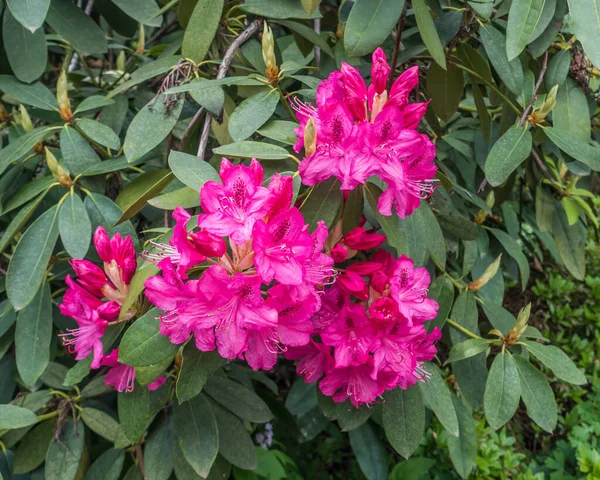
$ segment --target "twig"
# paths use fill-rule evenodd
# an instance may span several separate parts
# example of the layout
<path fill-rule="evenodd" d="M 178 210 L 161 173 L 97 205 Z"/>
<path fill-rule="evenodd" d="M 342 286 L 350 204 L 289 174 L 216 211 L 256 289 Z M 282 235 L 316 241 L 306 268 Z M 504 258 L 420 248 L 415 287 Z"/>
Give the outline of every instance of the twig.
<path fill-rule="evenodd" d="M 524 126 L 528 116 L 529 112 L 533 106 L 537 99 L 537 93 L 540 87 L 547 69 L 548 59 L 548 51 L 546 51 L 543 62 L 541 70 L 537 81 L 535 85 L 532 98 L 529 104 L 523 113 L 521 117 L 519 122 L 519 126 Z"/>
<path fill-rule="evenodd" d="M 171 27 L 178 21 L 177 18 L 176 18 L 160 27 L 158 31 L 147 41 L 147 44 L 150 44 L 159 38 Z"/>
<path fill-rule="evenodd" d="M 256 33 L 262 24 L 262 19 L 256 19 L 248 25 L 248 27 L 234 40 L 227 50 L 220 64 L 216 78 L 221 79 L 225 77 L 235 54 L 241 45 L 245 42 L 255 33 Z M 207 145 L 210 126 L 213 116 L 211 113 L 207 113 L 205 119 L 197 153 L 197 157 L 204 160 Z"/>
<path fill-rule="evenodd" d="M 321 50 L 319 46 L 315 44 L 314 47 L 314 63 L 316 67 L 320 67 Z M 319 19 L 314 19 L 313 22 L 313 28 L 315 32 L 318 35 L 320 35 L 321 27 L 321 20 Z"/>
<path fill-rule="evenodd" d="M 388 89 L 390 89 L 392 84 L 396 66 L 399 50 L 403 49 L 401 43 L 401 38 L 403 31 L 405 23 L 407 12 L 407 2 L 405 2 L 399 21 L 398 25 L 398 29 L 396 34 L 395 43 L 392 55 L 391 64 L 391 74 L 388 80 Z"/>
<path fill-rule="evenodd" d="M 543 162 L 539 155 L 535 150 L 536 149 L 532 148 L 531 153 L 532 156 L 541 172 L 548 178 L 552 180 L 554 180 L 553 179 L 544 163 Z"/>
<path fill-rule="evenodd" d="M 138 460 L 138 466 L 140 470 L 142 476 L 144 480 L 147 478 L 145 474 L 144 461 L 143 453 L 141 445 L 141 443 L 137 443 L 135 447 L 135 450 L 136 456 Z"/>
<path fill-rule="evenodd" d="M 184 146 L 185 142 L 195 126 L 200 119 L 202 114 L 204 110 L 204 107 L 201 107 L 196 113 L 190 122 L 183 134 L 180 142 L 178 146 L 178 151 L 183 151 Z"/>

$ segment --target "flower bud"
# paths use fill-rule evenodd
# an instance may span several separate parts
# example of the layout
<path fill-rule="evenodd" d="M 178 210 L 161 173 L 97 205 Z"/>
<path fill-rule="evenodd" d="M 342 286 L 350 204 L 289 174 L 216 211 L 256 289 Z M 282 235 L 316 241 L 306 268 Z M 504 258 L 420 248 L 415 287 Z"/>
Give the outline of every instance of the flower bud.
<path fill-rule="evenodd" d="M 57 179 L 60 184 L 65 187 L 68 188 L 72 186 L 72 182 L 70 177 L 68 173 L 63 169 L 57 161 L 55 157 L 49 149 L 45 146 L 46 159 L 48 167 L 52 174 L 55 179 Z"/>
<path fill-rule="evenodd" d="M 140 24 L 138 40 L 136 50 L 136 54 L 140 55 L 144 55 L 145 45 L 145 34 L 144 25 Z"/>
<path fill-rule="evenodd" d="M 60 115 L 63 120 L 68 122 L 72 120 L 73 116 L 71 109 L 70 102 L 68 95 L 68 84 L 66 72 L 63 68 L 58 79 L 56 95 L 60 110 Z"/>
<path fill-rule="evenodd" d="M 20 119 L 20 123 L 26 133 L 31 131 L 32 129 L 33 131 L 33 125 L 31 119 L 25 106 L 21 104 L 19 105 Z"/>
<path fill-rule="evenodd" d="M 552 111 L 556 104 L 556 100 L 558 85 L 555 85 L 546 96 L 545 100 L 539 110 L 535 110 L 528 118 L 529 122 L 535 126 L 535 125 L 543 122 L 548 114 Z"/>
<path fill-rule="evenodd" d="M 279 70 L 276 61 L 274 47 L 274 38 L 272 30 L 265 21 L 264 23 L 262 39 L 262 54 L 264 62 L 266 66 L 266 76 L 270 83 L 274 83 L 278 78 Z"/>
<path fill-rule="evenodd" d="M 316 151 L 317 137 L 316 126 L 314 121 L 312 117 L 310 117 L 305 127 L 304 132 L 304 143 L 305 155 L 308 156 L 312 155 Z"/>
<path fill-rule="evenodd" d="M 493 263 L 488 266 L 481 277 L 474 281 L 468 284 L 468 289 L 473 292 L 478 290 L 487 284 L 496 274 L 499 268 L 500 262 L 503 254 L 500 254 Z"/>
<path fill-rule="evenodd" d="M 118 71 L 124 72 L 126 69 L 126 58 L 125 51 L 121 50 L 118 55 L 116 61 L 116 67 Z"/>
<path fill-rule="evenodd" d="M 0 101 L 0 122 L 4 122 L 9 119 L 9 114 L 2 103 Z"/>
<path fill-rule="evenodd" d="M 376 93 L 380 94 L 385 91 L 387 82 L 391 68 L 390 67 L 386 60 L 386 56 L 381 48 L 377 48 L 373 54 L 371 71 L 372 81 Z"/>

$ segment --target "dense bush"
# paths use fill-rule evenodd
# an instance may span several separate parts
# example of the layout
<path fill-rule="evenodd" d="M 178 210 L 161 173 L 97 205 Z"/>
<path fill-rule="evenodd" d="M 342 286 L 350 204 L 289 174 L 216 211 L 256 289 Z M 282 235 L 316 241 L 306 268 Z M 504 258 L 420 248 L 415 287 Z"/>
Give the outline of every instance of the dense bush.
<path fill-rule="evenodd" d="M 596 0 L 84 0 L 2 0 L 0 197 L 0 437 L 2 478 L 94 479 L 291 478 L 539 478 L 600 478 L 597 368 L 600 293 L 596 185 L 600 154 L 596 139 L 600 25 Z"/>

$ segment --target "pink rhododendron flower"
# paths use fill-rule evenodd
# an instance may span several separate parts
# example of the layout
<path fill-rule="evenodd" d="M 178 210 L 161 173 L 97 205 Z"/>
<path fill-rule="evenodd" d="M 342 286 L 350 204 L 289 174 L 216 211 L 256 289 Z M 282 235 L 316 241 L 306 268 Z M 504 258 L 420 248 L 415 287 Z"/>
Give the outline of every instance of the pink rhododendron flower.
<path fill-rule="evenodd" d="M 61 335 L 64 342 L 76 356 L 76 360 L 81 360 L 93 353 L 91 368 L 99 368 L 103 355 L 102 338 L 109 321 L 115 320 L 119 314 L 123 302 L 128 292 L 129 284 L 136 269 L 136 255 L 130 235 L 124 239 L 118 232 L 110 240 L 104 228 L 98 227 L 94 236 L 94 243 L 99 256 L 103 261 L 103 269 L 88 260 L 71 259 L 71 264 L 76 275 L 76 281 L 68 275 L 65 280 L 68 287 L 61 302 L 58 306 L 62 314 L 75 320 L 79 327 Z M 124 318 L 130 317 L 130 312 Z"/>
<path fill-rule="evenodd" d="M 105 377 L 104 382 L 106 386 L 112 386 L 119 392 L 133 392 L 135 385 L 135 368 L 118 362 L 118 348 L 115 348 L 110 354 L 103 357 L 100 366 L 106 366 L 110 367 Z M 149 390 L 156 390 L 166 383 L 166 376 L 160 376 L 146 387 Z"/>
<path fill-rule="evenodd" d="M 409 68 L 394 82 L 388 96 L 386 85 L 391 70 L 380 47 L 374 52 L 371 73 L 373 84 L 367 88 L 357 69 L 343 62 L 340 71 L 334 71 L 317 89 L 316 106 L 305 104 L 296 99 L 292 101 L 300 125 L 295 131 L 299 138 L 294 148 L 299 153 L 304 145 L 304 131 L 309 120 L 313 120 L 316 130 L 316 145 L 307 152 L 298 169 L 303 183 L 312 186 L 333 176 L 340 180 L 342 190 L 347 191 L 366 183 L 369 177 L 377 174 L 387 185 L 387 189 L 379 199 L 378 208 L 383 215 L 391 215 L 393 210 L 403 219 L 419 206 L 421 200 L 429 197 L 434 189 L 434 179 L 437 169 L 434 162 L 435 146 L 426 135 L 419 134 L 416 130 L 427 108 L 427 103 L 408 104 L 409 94 L 418 83 L 418 67 Z"/>
<path fill-rule="evenodd" d="M 352 263 L 338 278 L 335 285 L 327 290 L 322 299 L 321 308 L 312 317 L 314 329 L 311 342 L 303 346 L 290 348 L 285 354 L 287 359 L 298 360 L 297 371 L 308 382 L 320 381 L 319 386 L 323 394 L 330 396 L 337 402 L 343 402 L 349 399 L 354 406 L 374 403 L 384 391 L 396 388 L 406 389 L 420 380 L 426 380 L 429 375 L 422 363 L 431 360 L 437 352 L 435 344 L 442 334 L 437 327 L 429 334 L 423 323 L 436 317 L 438 304 L 426 296 L 430 278 L 425 268 L 414 268 L 414 263 L 404 255 L 396 261 L 388 252 L 379 249 L 368 261 Z M 360 238 L 362 231 L 358 229 L 354 235 Z"/>
<path fill-rule="evenodd" d="M 328 232 L 322 221 L 311 234 L 300 211 L 292 206 L 293 190 L 292 178 L 274 174 L 267 187 L 263 187 L 263 168 L 253 159 L 249 166 L 235 165 L 223 158 L 220 174 L 223 183 L 207 182 L 200 193 L 205 214 L 199 216 L 198 229 L 188 225 L 190 217 L 183 209 L 176 209 L 173 215 L 177 223 L 169 245 L 154 244 L 154 252 L 143 255 L 146 260 L 157 262 L 162 274 L 149 278 L 145 283 L 147 298 L 163 312 L 160 316 L 160 331 L 175 344 L 183 343 L 193 336 L 196 347 L 203 351 L 217 350 L 226 359 L 244 358 L 254 370 L 273 368 L 279 354 L 290 348 L 309 344 L 314 328 L 311 318 L 321 306 L 319 295 L 334 274 L 332 258 L 323 252 Z M 190 278 L 192 269 L 202 272 L 198 278 Z"/>

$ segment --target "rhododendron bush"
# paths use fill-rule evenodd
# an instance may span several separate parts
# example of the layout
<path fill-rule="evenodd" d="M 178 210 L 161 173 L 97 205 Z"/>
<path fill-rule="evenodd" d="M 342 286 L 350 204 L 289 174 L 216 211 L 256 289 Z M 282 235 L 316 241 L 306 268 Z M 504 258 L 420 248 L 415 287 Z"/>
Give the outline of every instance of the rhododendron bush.
<path fill-rule="evenodd" d="M 593 122 L 600 51 L 592 32 L 600 31 L 591 1 L 509 0 L 500 1 L 234 0 L 9 0 L 0 3 L 4 55 L 0 55 L 0 253 L 0 478 L 178 479 L 387 478 L 418 467 L 409 460 L 427 437 L 439 438 L 453 468 L 447 478 L 477 476 L 478 421 L 496 430 L 525 424 L 550 438 L 559 418 L 554 391 L 586 386 L 587 379 L 564 352 L 544 339 L 527 298 L 530 276 L 546 263 L 577 280 L 584 280 L 587 231 L 599 228 L 593 204 L 600 161 Z M 347 460 L 341 471 L 328 467 L 325 455 L 310 463 L 300 452 L 319 438 L 344 442 Z"/>

